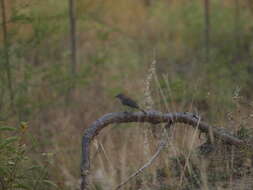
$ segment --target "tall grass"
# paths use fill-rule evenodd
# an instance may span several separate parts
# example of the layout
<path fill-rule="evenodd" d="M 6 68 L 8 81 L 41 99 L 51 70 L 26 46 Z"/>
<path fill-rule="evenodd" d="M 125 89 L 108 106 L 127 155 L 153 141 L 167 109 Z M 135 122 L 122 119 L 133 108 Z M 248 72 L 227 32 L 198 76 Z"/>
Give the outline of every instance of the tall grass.
<path fill-rule="evenodd" d="M 59 0 L 35 3 L 17 1 L 10 6 L 9 14 L 11 23 L 9 29 L 11 64 L 16 79 L 14 80 L 16 113 L 10 112 L 4 70 L 0 60 L 0 120 L 14 126 L 19 126 L 20 121 L 29 121 L 29 135 L 25 138 L 28 154 L 17 155 L 21 148 L 17 141 L 1 150 L 1 165 L 11 170 L 13 166 L 7 164 L 11 155 L 22 160 L 27 155 L 32 160 L 21 166 L 22 170 L 36 162 L 40 168 L 36 176 L 39 185 L 31 185 L 35 174 L 26 176 L 28 187 L 47 188 L 41 181 L 44 176 L 57 184 L 57 189 L 77 189 L 79 184 L 80 139 L 85 128 L 92 122 L 103 114 L 120 110 L 119 106 L 113 96 L 119 92 L 126 92 L 137 99 L 141 106 L 146 109 L 155 109 L 166 112 L 173 111 L 189 111 L 200 115 L 206 121 L 223 126 L 232 132 L 250 136 L 252 119 L 251 115 L 252 81 L 251 77 L 252 39 L 252 11 L 242 3 L 240 30 L 241 36 L 240 61 L 233 57 L 238 54 L 234 40 L 234 4 L 229 1 L 211 1 L 211 14 L 210 65 L 203 63 L 203 8 L 200 1 L 155 1 L 148 7 L 141 1 L 77 1 L 78 67 L 78 76 L 74 79 L 70 77 L 68 71 L 69 52 L 68 48 L 67 3 Z M 185 126 L 177 125 L 170 130 L 169 146 L 160 156 L 158 160 L 141 175 L 126 185 L 126 189 L 209 189 L 213 186 L 230 189 L 235 183 L 243 189 L 243 180 L 247 181 L 251 174 L 244 168 L 252 165 L 252 160 L 246 156 L 238 159 L 236 150 L 223 147 L 207 157 L 197 154 L 195 149 L 207 139 L 203 135 L 199 140 L 197 132 Z M 94 189 L 111 189 L 115 187 L 149 159 L 156 150 L 163 132 L 163 125 L 152 126 L 145 124 L 114 125 L 105 130 L 95 139 L 92 149 L 92 180 Z M 68 108 L 64 103 L 64 96 L 69 86 L 73 81 L 78 85 Z M 9 134 L 1 136 L 1 142 L 5 141 Z M 237 177 L 238 173 L 234 174 L 235 169 L 243 172 Z M 17 131 L 9 136 L 20 136 Z M 245 150 L 244 154 L 247 155 L 249 151 Z"/>

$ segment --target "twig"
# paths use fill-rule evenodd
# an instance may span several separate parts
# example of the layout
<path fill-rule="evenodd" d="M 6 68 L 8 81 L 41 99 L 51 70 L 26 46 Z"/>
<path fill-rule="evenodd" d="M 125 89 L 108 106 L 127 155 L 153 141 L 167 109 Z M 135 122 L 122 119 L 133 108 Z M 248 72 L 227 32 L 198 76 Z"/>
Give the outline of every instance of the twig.
<path fill-rule="evenodd" d="M 180 185 L 182 184 L 183 180 L 183 179 L 185 176 L 185 172 L 186 168 L 190 165 L 189 164 L 190 157 L 192 153 L 192 148 L 194 144 L 196 138 L 197 132 L 199 126 L 200 120 L 201 122 L 201 117 L 198 117 L 198 122 L 193 134 L 193 139 L 192 137 L 193 141 L 192 139 L 190 146 L 190 150 L 186 158 L 186 160 L 185 165 L 184 165 L 182 174 L 180 178 Z"/>
<path fill-rule="evenodd" d="M 163 140 L 160 144 L 156 152 L 150 159 L 150 160 L 139 169 L 131 175 L 124 181 L 115 188 L 115 190 L 118 190 L 127 183 L 131 180 L 136 176 L 142 172 L 143 172 L 143 170 L 152 164 L 155 160 L 166 145 L 167 143 L 167 141 Z"/>

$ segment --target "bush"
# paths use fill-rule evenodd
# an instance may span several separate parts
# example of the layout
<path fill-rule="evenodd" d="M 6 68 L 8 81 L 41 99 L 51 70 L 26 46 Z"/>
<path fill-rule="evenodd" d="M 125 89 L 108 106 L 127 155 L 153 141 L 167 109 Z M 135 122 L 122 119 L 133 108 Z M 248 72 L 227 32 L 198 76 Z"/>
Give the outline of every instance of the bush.
<path fill-rule="evenodd" d="M 27 129 L 27 123 L 22 122 L 19 129 L 12 127 L 0 126 L 0 154 L 0 189 L 6 190 L 25 189 L 29 190 L 51 189 L 56 189 L 57 186 L 47 178 L 48 176 L 47 169 L 46 165 L 40 164 L 30 158 L 28 153 L 29 147 L 25 144 L 25 140 Z"/>

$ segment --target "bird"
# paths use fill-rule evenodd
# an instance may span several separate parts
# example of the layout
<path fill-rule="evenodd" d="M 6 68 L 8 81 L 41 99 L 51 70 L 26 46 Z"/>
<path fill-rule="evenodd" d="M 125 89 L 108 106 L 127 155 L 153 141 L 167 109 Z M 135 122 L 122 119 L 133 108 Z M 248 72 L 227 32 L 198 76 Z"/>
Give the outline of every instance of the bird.
<path fill-rule="evenodd" d="M 146 114 L 146 111 L 145 111 L 139 107 L 137 103 L 132 99 L 128 97 L 121 93 L 115 96 L 115 97 L 119 99 L 122 105 L 123 105 L 133 108 L 137 109 L 141 111 Z"/>

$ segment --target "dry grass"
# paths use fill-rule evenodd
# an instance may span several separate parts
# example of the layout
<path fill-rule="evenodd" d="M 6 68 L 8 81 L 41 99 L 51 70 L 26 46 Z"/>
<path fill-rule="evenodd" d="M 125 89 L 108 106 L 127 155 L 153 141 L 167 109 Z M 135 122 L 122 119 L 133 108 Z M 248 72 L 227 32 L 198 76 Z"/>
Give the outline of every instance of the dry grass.
<path fill-rule="evenodd" d="M 123 189 L 150 189 L 154 190 L 171 189 L 247 189 L 251 189 L 253 185 L 249 179 L 252 179 L 252 153 L 239 152 L 232 148 L 224 146 L 218 143 L 219 148 L 210 154 L 206 155 L 198 154 L 197 147 L 206 141 L 206 136 L 199 137 L 198 131 L 192 129 L 187 126 L 179 125 L 175 125 L 170 131 L 168 140 L 169 144 L 156 161 L 140 175 L 123 187 Z M 58 184 L 61 189 L 74 189 L 78 188 L 79 180 L 80 142 L 84 129 L 93 121 L 104 113 L 111 111 L 117 111 L 117 104 L 104 94 L 98 99 L 94 99 L 95 94 L 102 92 L 92 90 L 84 92 L 77 90 L 75 95 L 76 101 L 75 106 L 64 112 L 60 109 L 52 110 L 35 119 L 32 125 L 37 127 L 31 130 L 35 136 L 40 140 L 40 151 L 51 154 L 50 173 L 51 178 Z M 91 161 L 92 167 L 91 178 L 94 189 L 99 189 L 110 190 L 114 188 L 149 160 L 156 150 L 163 133 L 163 125 L 152 126 L 147 124 L 122 124 L 112 126 L 105 129 L 93 140 Z M 145 95 L 141 103 L 150 109 L 152 108 L 173 111 L 195 111 L 193 103 L 187 106 L 173 102 L 173 93 L 170 88 L 170 84 L 168 80 L 165 83 L 167 88 L 162 88 L 155 69 L 156 65 L 154 60 L 151 65 L 143 90 Z M 252 117 L 244 117 L 251 114 L 251 110 L 241 106 L 239 99 L 239 95 L 234 99 L 237 106 L 235 110 L 228 114 L 229 118 L 222 118 L 217 123 L 228 126 L 227 130 L 234 132 L 245 126 L 249 127 L 252 122 Z M 167 101 L 168 93 L 171 101 Z"/>
<path fill-rule="evenodd" d="M 194 45 L 190 46 L 191 37 L 184 39 L 185 34 L 192 34 L 181 18 L 182 10 L 185 1 L 170 1 L 168 5 L 161 2 L 153 5 L 152 14 L 148 14 L 148 8 L 144 7 L 141 2 L 120 0 L 116 1 L 109 0 L 101 4 L 94 1 L 79 1 L 78 12 L 80 19 L 78 23 L 79 70 L 86 66 L 90 69 L 87 79 L 87 85 L 79 85 L 75 92 L 69 108 L 57 104 L 41 111 L 30 121 L 30 132 L 38 143 L 33 147 L 34 139 L 30 141 L 33 157 L 39 161 L 44 162 L 42 155 L 48 156 L 50 160 L 47 164 L 50 172 L 49 178 L 58 184 L 59 189 L 77 189 L 79 184 L 79 174 L 81 138 L 85 128 L 102 115 L 109 112 L 118 111 L 119 107 L 113 97 L 119 90 L 125 91 L 139 100 L 140 104 L 146 109 L 155 109 L 163 111 L 182 111 L 197 112 L 207 121 L 214 121 L 210 111 L 220 116 L 213 123 L 225 127 L 234 133 L 242 129 L 252 130 L 252 105 L 242 104 L 243 100 L 238 91 L 230 95 L 234 102 L 234 108 L 229 111 L 220 105 L 215 105 L 217 94 L 211 90 L 204 92 L 198 90 L 206 86 L 210 89 L 217 84 L 209 84 L 217 75 L 210 76 L 210 81 L 204 72 L 198 67 L 202 63 L 195 64 L 194 59 L 191 54 L 195 51 Z M 150 189 L 154 190 L 173 189 L 252 189 L 252 154 L 247 150 L 241 153 L 219 145 L 220 149 L 209 155 L 200 155 L 195 149 L 206 140 L 205 135 L 200 138 L 197 131 L 182 125 L 176 125 L 171 129 L 168 141 L 169 145 L 152 165 L 133 181 L 126 185 L 124 189 Z M 112 189 L 143 165 L 155 153 L 163 132 L 163 125 L 152 126 L 145 124 L 123 124 L 109 127 L 103 130 L 99 136 L 94 139 L 92 150 L 92 170 L 91 177 L 94 189 Z M 41 55 L 41 64 L 49 70 L 55 61 L 66 63 L 66 56 L 61 56 L 61 61 L 52 55 L 56 51 L 61 55 L 69 52 L 62 52 L 62 44 L 67 47 L 67 34 L 59 31 L 60 35 L 56 32 L 57 40 L 48 43 L 60 49 L 49 49 L 47 42 L 48 38 L 38 47 L 38 55 Z M 32 82 L 40 87 L 31 87 L 31 98 L 34 102 L 47 101 L 53 99 L 57 102 L 63 95 L 56 92 L 47 75 L 35 73 Z M 54 14 L 56 6 L 60 13 L 68 5 L 51 1 L 53 6 L 48 7 L 47 0 L 40 5 L 34 4 L 32 10 L 42 10 L 41 16 Z M 25 25 L 20 28 L 20 39 L 30 37 L 31 30 L 30 26 Z M 33 48 L 24 59 L 25 64 L 36 56 Z M 89 55 L 98 58 L 107 57 L 94 63 L 88 59 Z M 108 33 L 108 39 L 99 39 L 100 34 Z M 42 52 L 48 49 L 50 55 L 48 59 Z M 171 80 L 178 82 L 179 87 L 175 90 L 174 85 Z M 150 66 L 146 66 L 147 60 L 153 60 Z M 182 73 L 187 77 L 182 79 L 178 76 Z M 181 65 L 189 57 L 190 61 Z M 181 82 L 190 78 L 189 82 Z M 157 51 L 151 47 L 157 47 Z M 123 15 L 122 9 L 126 10 Z"/>

